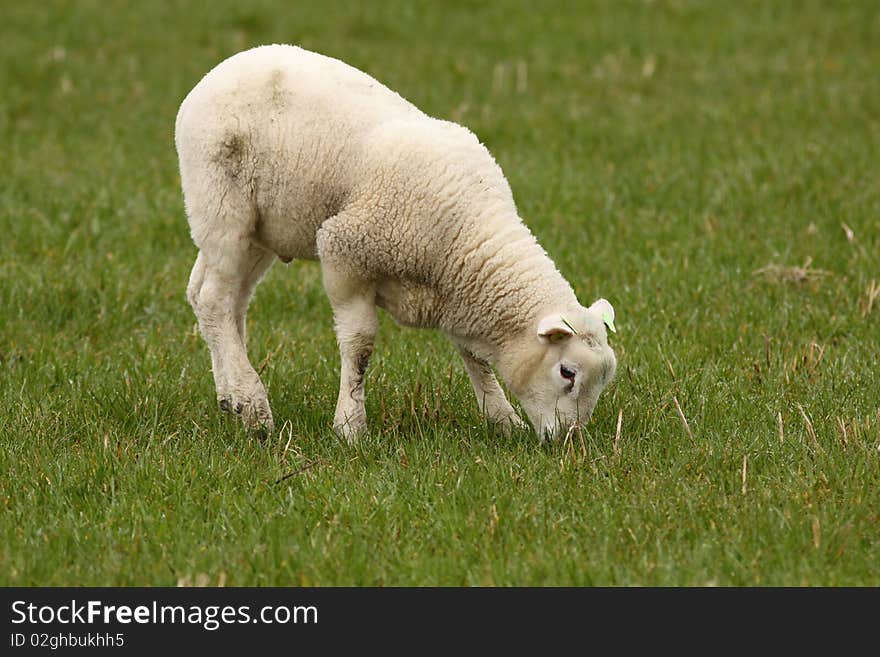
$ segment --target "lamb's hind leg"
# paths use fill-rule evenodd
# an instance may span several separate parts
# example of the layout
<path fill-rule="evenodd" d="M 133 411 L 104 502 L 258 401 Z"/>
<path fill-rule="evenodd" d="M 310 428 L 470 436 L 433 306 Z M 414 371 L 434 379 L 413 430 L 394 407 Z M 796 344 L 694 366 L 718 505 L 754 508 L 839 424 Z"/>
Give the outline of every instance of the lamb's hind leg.
<path fill-rule="evenodd" d="M 249 270 L 243 279 L 236 300 L 235 315 L 237 328 L 242 342 L 246 348 L 247 343 L 246 336 L 246 314 L 253 292 L 263 276 L 275 260 L 276 256 L 267 250 L 255 255 Z"/>
<path fill-rule="evenodd" d="M 250 295 L 260 276 L 272 261 L 271 254 L 243 239 L 233 244 L 226 242 L 209 250 L 202 248 L 192 272 L 188 289 L 188 297 L 199 322 L 200 330 L 210 349 L 218 399 L 222 409 L 241 416 L 246 426 L 271 432 L 274 426 L 265 388 L 258 375 L 248 360 L 244 335 L 244 315 Z"/>

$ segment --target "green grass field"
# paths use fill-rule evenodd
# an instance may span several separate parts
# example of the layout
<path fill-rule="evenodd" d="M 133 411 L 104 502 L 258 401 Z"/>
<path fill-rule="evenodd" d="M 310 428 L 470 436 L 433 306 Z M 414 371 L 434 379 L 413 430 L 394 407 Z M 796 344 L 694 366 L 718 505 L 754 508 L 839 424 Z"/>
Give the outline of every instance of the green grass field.
<path fill-rule="evenodd" d="M 0 73 L 0 585 L 880 585 L 880 8 L 876 2 L 684 1 L 532 3 L 438 2 L 17 2 L 1 1 Z M 276 264 L 258 290 L 249 315 L 250 352 L 267 385 L 280 433 L 261 444 L 217 408 L 207 352 L 183 293 L 195 254 L 184 215 L 173 142 L 174 116 L 185 94 L 213 64 L 243 48 L 269 42 L 292 42 L 342 59 L 372 74 L 429 113 L 466 123 L 489 146 L 509 178 L 522 215 L 585 303 L 605 295 L 617 308 L 619 372 L 585 431 L 565 444 L 541 445 L 527 434 L 504 438 L 486 429 L 455 351 L 437 333 L 400 329 L 384 316 L 367 386 L 372 431 L 357 448 L 344 445 L 330 430 L 338 383 L 336 344 L 316 262 Z"/>

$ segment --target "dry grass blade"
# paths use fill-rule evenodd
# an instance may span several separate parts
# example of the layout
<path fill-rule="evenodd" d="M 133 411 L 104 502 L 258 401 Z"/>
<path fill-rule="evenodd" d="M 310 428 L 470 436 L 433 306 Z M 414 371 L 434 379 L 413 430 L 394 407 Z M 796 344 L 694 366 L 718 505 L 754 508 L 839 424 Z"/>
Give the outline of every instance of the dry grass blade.
<path fill-rule="evenodd" d="M 491 90 L 492 95 L 496 95 L 502 92 L 504 85 L 504 80 L 506 76 L 506 65 L 502 62 L 497 62 L 493 70 L 493 80 Z"/>
<path fill-rule="evenodd" d="M 528 84 L 528 72 L 527 63 L 523 60 L 518 60 L 516 68 L 516 89 L 517 93 L 521 94 L 526 92 Z"/>
<path fill-rule="evenodd" d="M 258 376 L 261 376 L 271 360 L 275 357 L 282 347 L 282 344 L 278 344 L 275 349 L 266 354 L 264 358 L 261 362 L 257 369 Z"/>
<path fill-rule="evenodd" d="M 578 435 L 582 460 L 586 462 L 587 456 L 587 450 L 581 425 L 572 425 L 567 431 L 563 439 L 562 443 L 565 450 L 565 456 L 576 463 L 576 445 L 574 439 L 574 434 Z"/>
<path fill-rule="evenodd" d="M 316 460 L 311 462 L 304 465 L 296 470 L 288 473 L 277 479 L 274 483 L 278 484 L 289 478 L 299 475 L 317 465 L 322 462 L 319 458 Z"/>
<path fill-rule="evenodd" d="M 747 493 L 747 476 L 748 456 L 747 452 L 743 457 L 741 473 L 741 493 L 744 497 Z"/>
<path fill-rule="evenodd" d="M 847 432 L 846 423 L 842 417 L 837 418 L 838 427 L 841 437 L 844 448 L 848 447 L 848 437 Z"/>
<path fill-rule="evenodd" d="M 690 438 L 691 442 L 695 444 L 695 440 L 688 422 L 683 412 L 677 397 L 673 396 L 673 400 L 677 413 L 688 436 Z"/>
<path fill-rule="evenodd" d="M 496 503 L 493 503 L 489 510 L 489 516 L 488 531 L 490 535 L 494 534 L 496 528 L 500 520 L 500 516 L 498 512 Z"/>
<path fill-rule="evenodd" d="M 623 412 L 620 408 L 618 416 L 615 436 L 613 444 L 613 452 L 615 456 L 620 456 L 620 442 L 622 426 Z"/>
<path fill-rule="evenodd" d="M 864 300 L 860 301 L 861 310 L 861 316 L 865 317 L 870 314 L 874 306 L 875 301 L 880 297 L 880 284 L 875 280 L 871 280 L 869 283 L 865 293 Z"/>
<path fill-rule="evenodd" d="M 855 240 L 854 231 L 845 223 L 841 221 L 841 226 L 845 233 L 847 241 L 852 244 Z"/>
<path fill-rule="evenodd" d="M 284 461 L 289 448 L 292 441 L 293 435 L 292 429 L 293 427 L 291 421 L 287 419 L 279 432 L 279 440 L 281 440 L 283 436 L 284 431 L 287 430 L 288 432 L 288 439 L 283 450 L 281 457 L 281 461 Z"/>
<path fill-rule="evenodd" d="M 780 443 L 784 443 L 784 432 L 783 419 L 781 411 L 777 413 L 778 434 Z"/>
<path fill-rule="evenodd" d="M 818 441 L 817 435 L 814 428 L 812 423 L 801 404 L 797 404 L 799 410 L 804 420 L 807 433 L 815 448 L 819 446 Z"/>
<path fill-rule="evenodd" d="M 780 283 L 804 283 L 817 280 L 831 275 L 831 272 L 823 270 L 811 268 L 812 258 L 808 258 L 802 266 L 788 266 L 772 264 L 754 271 L 752 275 L 762 277 L 768 282 L 779 284 Z"/>

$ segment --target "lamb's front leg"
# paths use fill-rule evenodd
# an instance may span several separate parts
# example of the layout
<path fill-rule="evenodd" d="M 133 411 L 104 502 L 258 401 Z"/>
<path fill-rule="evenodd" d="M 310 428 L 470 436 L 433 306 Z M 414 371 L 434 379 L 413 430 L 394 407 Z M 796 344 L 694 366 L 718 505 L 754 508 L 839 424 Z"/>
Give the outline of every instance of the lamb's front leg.
<path fill-rule="evenodd" d="M 474 389 L 481 412 L 492 422 L 497 424 L 505 433 L 509 433 L 512 428 L 525 428 L 525 424 L 516 413 L 506 397 L 489 363 L 475 355 L 463 345 L 456 342 L 456 346 L 462 358 L 466 370 Z"/>
<path fill-rule="evenodd" d="M 350 442 L 354 442 L 361 433 L 365 432 L 367 427 L 365 406 L 364 377 L 373 348 L 378 325 L 375 302 L 375 285 L 323 260 L 322 267 L 324 285 L 333 310 L 335 327 L 341 358 L 340 389 L 334 419 L 334 430 Z"/>

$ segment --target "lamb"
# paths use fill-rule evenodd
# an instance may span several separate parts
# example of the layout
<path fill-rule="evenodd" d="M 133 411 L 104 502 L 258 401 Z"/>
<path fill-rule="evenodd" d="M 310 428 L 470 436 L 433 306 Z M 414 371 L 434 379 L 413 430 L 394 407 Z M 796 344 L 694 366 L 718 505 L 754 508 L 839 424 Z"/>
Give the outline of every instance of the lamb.
<path fill-rule="evenodd" d="M 606 330 L 613 330 L 614 309 L 604 298 L 585 308 L 519 216 L 508 183 L 490 153 L 466 127 L 428 116 L 370 76 L 337 60 L 290 45 L 268 45 L 241 52 L 218 64 L 187 95 L 176 118 L 175 135 L 184 200 L 192 238 L 199 250 L 186 291 L 209 350 L 220 408 L 240 416 L 248 427 L 272 432 L 274 425 L 265 387 L 249 361 L 246 349 L 245 314 L 254 289 L 274 260 L 318 259 L 333 315 L 341 360 L 340 388 L 333 424 L 338 433 L 352 442 L 365 430 L 364 379 L 377 331 L 377 305 L 403 326 L 441 329 L 457 348 L 484 415 L 505 430 L 525 425 L 506 398 L 492 366 L 519 400 L 540 439 L 552 438 L 590 418 L 601 391 L 615 374 L 616 360 Z"/>

